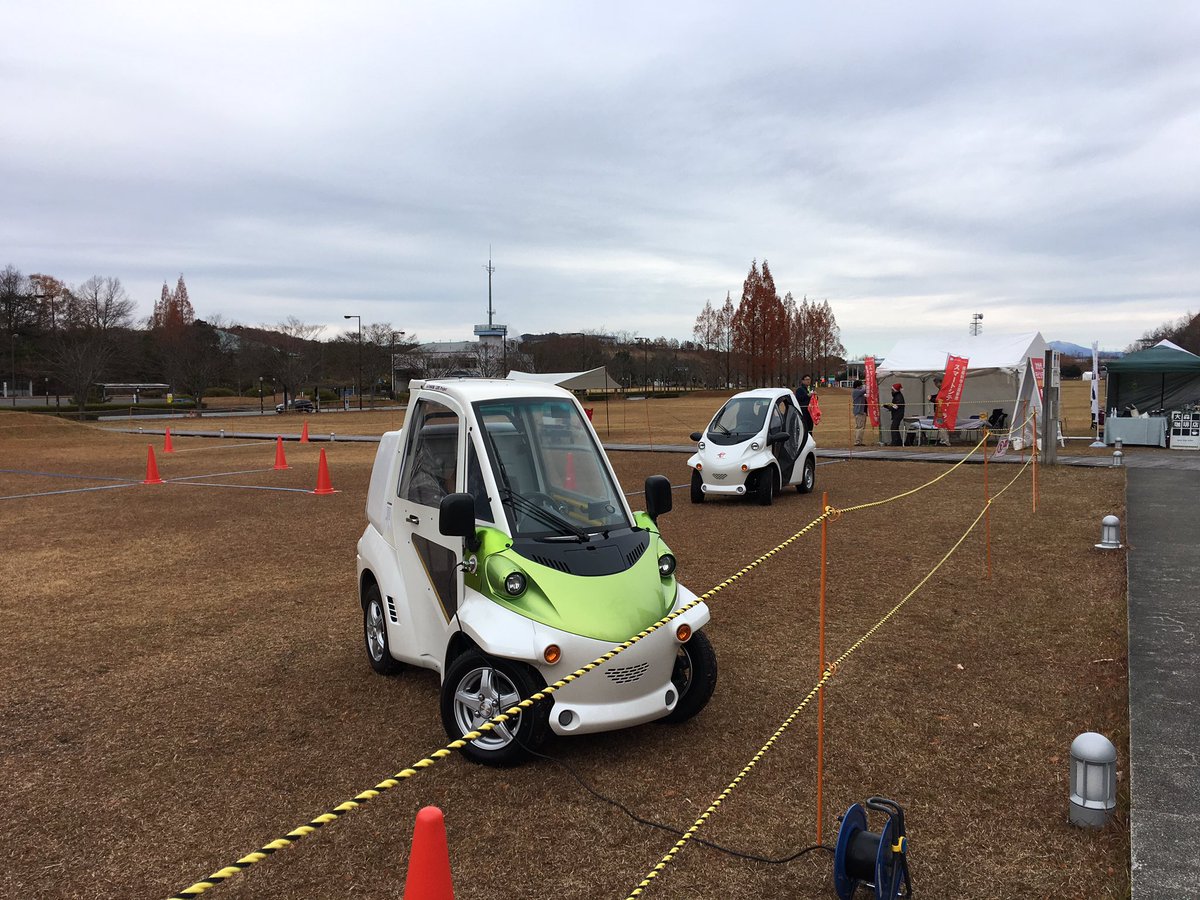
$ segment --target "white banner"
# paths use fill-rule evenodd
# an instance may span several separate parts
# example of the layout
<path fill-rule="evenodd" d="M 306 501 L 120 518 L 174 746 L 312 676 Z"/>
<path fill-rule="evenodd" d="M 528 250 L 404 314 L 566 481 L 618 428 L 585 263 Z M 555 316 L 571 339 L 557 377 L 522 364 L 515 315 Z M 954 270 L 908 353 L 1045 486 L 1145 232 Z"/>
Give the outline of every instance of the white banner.
<path fill-rule="evenodd" d="M 1091 391 L 1091 412 L 1093 419 L 1093 424 L 1097 424 L 1099 420 L 1098 389 L 1099 372 L 1098 359 L 1098 341 L 1094 341 L 1092 345 L 1092 368 Z"/>

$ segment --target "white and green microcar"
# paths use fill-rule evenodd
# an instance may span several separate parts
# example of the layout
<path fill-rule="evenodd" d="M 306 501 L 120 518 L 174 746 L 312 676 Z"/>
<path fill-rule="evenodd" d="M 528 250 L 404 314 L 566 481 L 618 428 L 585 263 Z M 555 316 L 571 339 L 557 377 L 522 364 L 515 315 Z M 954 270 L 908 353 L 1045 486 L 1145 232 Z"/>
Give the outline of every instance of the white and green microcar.
<path fill-rule="evenodd" d="M 658 532 L 657 518 L 671 509 L 671 484 L 660 475 L 645 481 L 645 512 L 632 511 L 583 409 L 571 394 L 556 386 L 503 380 L 461 378 L 412 382 L 405 427 L 382 436 L 369 485 L 366 528 L 358 544 L 357 565 L 367 658 L 376 672 L 389 675 L 405 664 L 435 669 L 441 677 L 441 715 L 447 733 L 455 739 L 627 640 L 696 597 L 675 580 L 676 560 Z M 716 657 L 701 628 L 710 620 L 707 606 L 699 604 L 610 660 L 469 744 L 465 752 L 476 761 L 503 765 L 520 761 L 549 735 L 587 734 L 655 721 L 681 722 L 697 714 L 711 698 L 717 678 Z"/>

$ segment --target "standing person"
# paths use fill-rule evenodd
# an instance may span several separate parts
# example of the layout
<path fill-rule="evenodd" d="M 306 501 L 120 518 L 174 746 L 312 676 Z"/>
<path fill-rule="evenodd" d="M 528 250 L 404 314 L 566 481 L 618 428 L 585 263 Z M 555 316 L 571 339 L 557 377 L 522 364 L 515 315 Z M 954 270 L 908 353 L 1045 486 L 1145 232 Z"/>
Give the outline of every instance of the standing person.
<path fill-rule="evenodd" d="M 863 446 L 867 415 L 867 392 L 860 379 L 853 382 L 852 399 L 852 410 L 854 418 L 854 425 L 853 442 L 854 446 Z"/>
<path fill-rule="evenodd" d="M 809 408 L 811 397 L 811 392 L 812 376 L 806 373 L 802 378 L 795 392 L 798 404 L 800 408 L 802 420 L 807 433 L 811 433 L 814 425 Z"/>
<path fill-rule="evenodd" d="M 890 413 L 890 434 L 891 440 L 890 445 L 894 447 L 903 447 L 903 442 L 900 429 L 905 412 L 905 400 L 902 390 L 902 384 L 898 382 L 892 385 L 892 393 L 891 402 L 883 405 Z"/>
<path fill-rule="evenodd" d="M 939 399 L 942 380 L 936 378 L 934 383 L 935 389 L 934 393 L 929 396 L 929 402 L 933 409 L 933 414 L 935 425 L 943 410 L 942 404 Z M 945 428 L 938 428 L 936 437 L 939 445 L 944 446 L 950 446 L 949 431 Z"/>

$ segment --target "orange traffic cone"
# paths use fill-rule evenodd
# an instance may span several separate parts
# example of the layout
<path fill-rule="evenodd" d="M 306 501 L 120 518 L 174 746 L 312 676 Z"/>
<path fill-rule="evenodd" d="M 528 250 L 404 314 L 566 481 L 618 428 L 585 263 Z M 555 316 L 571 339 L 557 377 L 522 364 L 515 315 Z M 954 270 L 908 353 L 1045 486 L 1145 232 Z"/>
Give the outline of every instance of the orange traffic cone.
<path fill-rule="evenodd" d="M 285 470 L 290 468 L 286 460 L 283 447 L 282 437 L 277 435 L 276 457 L 274 467 L 275 470 Z"/>
<path fill-rule="evenodd" d="M 172 453 L 174 450 L 172 443 L 171 435 L 169 426 L 165 429 L 164 452 L 167 453 Z"/>
<path fill-rule="evenodd" d="M 308 425 L 307 420 L 303 424 L 301 437 L 299 442 L 305 444 L 310 443 Z"/>
<path fill-rule="evenodd" d="M 146 471 L 146 475 L 143 484 L 164 484 L 163 480 L 160 478 L 152 445 L 148 445 L 148 454 Z"/>
<path fill-rule="evenodd" d="M 326 457 L 325 449 L 321 447 L 320 451 L 317 484 L 314 494 L 330 494 L 338 492 L 332 488 Z"/>
<path fill-rule="evenodd" d="M 564 482 L 564 488 L 573 490 L 576 489 L 576 477 L 573 451 L 568 451 L 566 455 Z"/>
<path fill-rule="evenodd" d="M 443 813 L 437 807 L 429 806 L 420 809 L 416 818 L 404 894 L 405 900 L 453 900 L 452 880 Z"/>

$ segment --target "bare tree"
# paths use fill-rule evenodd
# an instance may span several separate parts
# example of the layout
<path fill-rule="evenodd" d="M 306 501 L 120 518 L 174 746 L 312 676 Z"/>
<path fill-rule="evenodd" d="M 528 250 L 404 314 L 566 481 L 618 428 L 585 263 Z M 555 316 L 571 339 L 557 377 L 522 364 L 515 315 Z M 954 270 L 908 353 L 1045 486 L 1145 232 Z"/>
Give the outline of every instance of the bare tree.
<path fill-rule="evenodd" d="M 134 307 L 117 278 L 95 276 L 65 294 L 63 322 L 51 339 L 50 361 L 57 375 L 70 390 L 82 414 L 91 388 L 102 379 L 112 359 L 115 347 L 115 332 L 130 326 Z"/>

